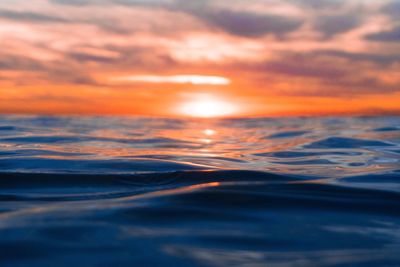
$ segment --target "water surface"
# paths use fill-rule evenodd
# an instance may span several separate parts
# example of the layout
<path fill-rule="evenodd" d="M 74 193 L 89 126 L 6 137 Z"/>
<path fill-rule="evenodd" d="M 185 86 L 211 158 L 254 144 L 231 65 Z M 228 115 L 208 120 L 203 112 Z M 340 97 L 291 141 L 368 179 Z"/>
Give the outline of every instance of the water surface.
<path fill-rule="evenodd" d="M 108 117 L 57 117 L 1 116 L 0 121 L 0 260 L 2 266 L 126 266 L 400 266 L 400 117 L 235 119 L 213 120 L 187 120 L 152 118 Z"/>

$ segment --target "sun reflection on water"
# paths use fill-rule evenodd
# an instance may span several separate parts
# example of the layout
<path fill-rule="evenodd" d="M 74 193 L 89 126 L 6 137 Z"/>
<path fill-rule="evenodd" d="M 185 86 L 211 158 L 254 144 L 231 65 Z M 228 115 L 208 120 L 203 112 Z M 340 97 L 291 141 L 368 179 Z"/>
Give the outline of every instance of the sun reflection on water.
<path fill-rule="evenodd" d="M 141 161 L 150 161 L 156 164 L 170 164 L 174 167 L 180 164 L 208 166 L 217 168 L 246 169 L 290 173 L 324 174 L 328 166 L 332 177 L 344 175 L 394 169 L 398 169 L 398 146 L 394 145 L 398 133 L 397 128 L 382 131 L 383 119 L 369 119 L 367 125 L 364 119 L 335 119 L 335 123 L 341 123 L 340 129 L 332 128 L 332 119 L 210 119 L 204 120 L 195 118 L 183 119 L 101 118 L 93 117 L 89 118 L 66 118 L 50 119 L 46 122 L 49 126 L 38 128 L 37 124 L 43 120 L 33 119 L 21 121 L 10 117 L 3 125 L 16 125 L 16 132 L 21 130 L 21 135 L 9 139 L 5 130 L 0 150 L 11 159 L 27 155 L 38 161 L 43 159 L 47 161 L 66 160 L 73 162 L 85 161 L 114 161 L 109 167 L 120 166 L 128 171 L 140 167 Z M 390 144 L 383 147 L 378 145 L 387 139 Z M 79 164 L 79 168 L 86 169 L 86 164 Z M 364 147 L 363 143 L 375 145 L 371 147 Z M 340 141 L 340 147 L 334 146 Z M 388 122 L 393 123 L 391 118 Z"/>

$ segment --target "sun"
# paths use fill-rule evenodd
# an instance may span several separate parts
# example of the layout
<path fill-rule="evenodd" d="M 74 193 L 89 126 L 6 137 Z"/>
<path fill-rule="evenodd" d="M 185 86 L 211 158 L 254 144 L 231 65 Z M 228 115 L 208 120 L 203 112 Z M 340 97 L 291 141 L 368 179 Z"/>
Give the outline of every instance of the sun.
<path fill-rule="evenodd" d="M 237 112 L 237 107 L 233 103 L 208 95 L 202 95 L 198 96 L 194 99 L 184 103 L 181 105 L 178 112 L 183 115 L 187 116 L 203 118 L 224 117 L 232 115 Z"/>

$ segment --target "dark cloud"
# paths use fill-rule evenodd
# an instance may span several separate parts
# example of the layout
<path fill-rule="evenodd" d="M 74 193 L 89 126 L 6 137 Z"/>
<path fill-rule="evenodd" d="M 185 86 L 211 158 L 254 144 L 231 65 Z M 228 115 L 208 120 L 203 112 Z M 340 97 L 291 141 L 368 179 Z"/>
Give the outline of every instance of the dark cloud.
<path fill-rule="evenodd" d="M 400 2 L 399 0 L 395 0 L 386 5 L 382 8 L 382 11 L 386 14 L 397 20 L 399 20 L 400 18 Z"/>
<path fill-rule="evenodd" d="M 67 66 L 58 66 L 58 67 L 50 69 L 43 73 L 46 77 L 46 80 L 56 84 L 63 83 L 67 84 L 88 85 L 99 85 L 89 74 L 83 71 L 78 68 L 75 68 Z"/>
<path fill-rule="evenodd" d="M 384 70 L 382 65 L 377 65 L 366 55 L 361 54 L 341 53 L 333 51 L 319 51 L 321 52 L 297 53 L 283 52 L 277 59 L 260 64 L 235 66 L 235 68 L 252 72 L 262 74 L 262 78 L 258 81 L 261 88 L 265 82 L 270 86 L 275 82 L 279 83 L 292 84 L 294 89 L 287 89 L 281 94 L 308 96 L 350 96 L 372 94 L 379 92 L 391 93 L 400 91 L 400 83 L 387 83 L 379 79 L 378 72 Z M 371 74 L 372 68 L 376 68 L 377 72 Z M 363 64 L 366 62 L 370 64 Z"/>
<path fill-rule="evenodd" d="M 294 55 L 282 56 L 277 60 L 264 63 L 261 67 L 263 71 L 282 74 L 290 76 L 315 77 L 321 79 L 335 79 L 342 76 L 346 75 L 346 70 L 341 67 L 334 64 L 327 64 L 327 60 L 320 57 L 312 56 L 308 54 L 292 54 Z"/>
<path fill-rule="evenodd" d="M 69 5 L 75 5 L 80 6 L 92 4 L 96 3 L 96 1 L 86 0 L 51 0 L 49 1 L 56 4 Z M 100 3 L 104 1 L 98 1 Z"/>
<path fill-rule="evenodd" d="M 102 68 L 107 69 L 123 69 L 147 71 L 157 71 L 164 70 L 169 68 L 176 67 L 178 63 L 173 59 L 171 57 L 167 52 L 160 48 L 153 47 L 123 46 L 108 46 L 103 48 L 118 55 L 119 56 L 110 57 L 81 52 L 70 52 L 65 54 L 65 62 L 71 62 L 76 65 L 84 66 L 90 63 L 95 63 Z"/>
<path fill-rule="evenodd" d="M 391 84 L 381 81 L 378 77 L 364 76 L 350 76 L 350 75 L 344 78 L 336 80 L 332 80 L 326 84 L 332 86 L 328 88 L 325 94 L 329 96 L 356 96 L 372 94 L 383 93 L 387 93 L 400 92 L 400 83 L 395 84 Z M 316 95 L 322 95 L 324 91 L 323 87 L 317 89 L 317 91 L 312 94 Z"/>
<path fill-rule="evenodd" d="M 391 42 L 399 42 L 400 40 L 400 26 L 399 26 L 389 31 L 384 31 L 367 35 L 366 38 L 368 40 L 372 41 Z"/>
<path fill-rule="evenodd" d="M 0 70 L 13 71 L 25 71 L 42 78 L 42 80 L 50 81 L 54 83 L 61 83 L 84 84 L 95 84 L 95 82 L 83 69 L 81 64 L 72 64 L 68 61 L 64 62 L 60 62 L 54 61 L 45 63 L 39 60 L 27 57 L 21 56 L 0 55 Z"/>
<path fill-rule="evenodd" d="M 5 54 L 0 54 L 0 70 L 14 70 L 31 71 L 35 71 L 42 70 L 46 67 L 40 62 L 36 60 L 26 57 L 9 55 Z"/>
<path fill-rule="evenodd" d="M 111 64 L 115 63 L 116 59 L 105 56 L 89 54 L 90 53 L 74 52 L 70 52 L 67 56 L 74 60 L 75 60 L 81 63 L 91 62 L 95 62 L 103 64 Z"/>
<path fill-rule="evenodd" d="M 333 8 L 341 6 L 345 3 L 345 0 L 289 0 L 287 1 L 296 4 L 300 6 L 309 8 L 318 9 Z"/>
<path fill-rule="evenodd" d="M 130 6 L 155 6 L 159 5 L 160 6 L 168 4 L 170 2 L 167 0 L 51 0 L 49 1 L 56 4 L 69 5 L 79 6 L 92 5 L 101 5 L 116 4 Z"/>
<path fill-rule="evenodd" d="M 393 54 L 391 55 L 366 53 L 354 52 L 348 52 L 337 50 L 319 50 L 321 51 L 316 51 L 312 53 L 315 56 L 331 56 L 331 57 L 344 59 L 350 62 L 364 62 L 371 63 L 377 65 L 381 65 L 382 67 L 387 66 L 400 61 L 400 54 L 397 55 Z"/>
<path fill-rule="evenodd" d="M 234 35 L 249 37 L 258 37 L 270 33 L 280 36 L 297 29 L 301 26 L 302 22 L 300 19 L 271 15 L 261 15 L 245 12 L 239 12 L 227 10 L 207 10 L 206 12 L 200 13 L 193 13 L 193 15 L 198 17 L 207 23 Z"/>
<path fill-rule="evenodd" d="M 298 18 L 268 14 L 264 14 L 241 11 L 234 11 L 229 9 L 215 8 L 212 2 L 208 1 L 191 1 L 177 0 L 174 5 L 169 7 L 170 9 L 187 13 L 199 19 L 210 26 L 227 32 L 234 35 L 249 37 L 259 37 L 268 34 L 273 34 L 281 36 L 289 32 L 295 31 L 297 29 L 302 25 L 303 21 Z"/>
<path fill-rule="evenodd" d="M 116 34 L 127 35 L 137 31 L 145 29 L 156 33 L 167 34 L 184 30 L 190 30 L 186 27 L 180 28 L 180 25 L 176 25 L 175 29 L 168 25 L 166 26 L 161 23 L 157 24 L 151 21 L 145 26 L 139 26 L 134 23 L 128 23 L 124 24 L 117 18 L 112 16 L 107 18 L 95 16 L 91 17 L 91 16 L 76 18 L 71 17 L 69 18 L 61 16 L 49 15 L 44 13 L 26 12 L 18 12 L 7 10 L 0 10 L 0 19 L 13 20 L 11 21 L 34 23 L 43 23 L 50 24 L 54 23 L 77 24 L 82 24 L 93 25 L 107 32 Z M 54 2 L 65 3 L 65 5 L 77 5 L 82 6 L 91 4 L 95 4 L 99 5 L 108 3 L 108 1 L 89 1 L 85 0 L 73 1 L 72 2 L 68 1 L 57 0 Z M 139 6 L 139 1 L 135 4 Z M 120 1 L 124 3 L 129 1 Z M 146 3 L 149 7 L 150 3 Z"/>
<path fill-rule="evenodd" d="M 317 17 L 316 22 L 315 29 L 321 32 L 328 37 L 337 34 L 346 32 L 355 28 L 362 24 L 362 20 L 360 16 L 352 14 L 343 14 L 341 15 L 325 16 L 321 16 Z"/>
<path fill-rule="evenodd" d="M 110 0 L 114 3 L 124 5 L 136 5 L 153 6 L 163 6 L 168 4 L 172 1 L 164 0 Z"/>
<path fill-rule="evenodd" d="M 4 18 L 4 19 L 20 21 L 26 22 L 30 22 L 51 23 L 58 23 L 67 22 L 67 20 L 54 16 L 42 14 L 41 13 L 25 12 L 17 12 L 6 10 L 0 10 L 0 18 Z"/>
<path fill-rule="evenodd" d="M 371 41 L 390 42 L 399 42 L 400 40 L 400 0 L 394 0 L 383 6 L 381 10 L 382 12 L 391 18 L 392 22 L 396 25 L 393 29 L 376 33 L 370 34 L 366 36 L 366 39 Z"/>
<path fill-rule="evenodd" d="M 249 37 L 257 37 L 269 34 L 273 34 L 281 36 L 289 32 L 294 31 L 300 27 L 303 21 L 297 18 L 267 14 L 263 14 L 241 11 L 234 11 L 229 9 L 215 8 L 212 2 L 206 0 L 190 1 L 176 0 L 172 2 L 159 0 L 148 1 L 142 0 L 107 0 L 100 1 L 88 0 L 75 0 L 71 1 L 63 0 L 52 0 L 53 3 L 69 5 L 114 4 L 129 6 L 135 6 L 157 8 L 162 8 L 171 12 L 183 12 L 198 19 L 214 28 L 222 30 L 234 35 Z M 107 29 L 115 32 L 123 33 L 117 24 L 111 25 L 107 24 Z"/>

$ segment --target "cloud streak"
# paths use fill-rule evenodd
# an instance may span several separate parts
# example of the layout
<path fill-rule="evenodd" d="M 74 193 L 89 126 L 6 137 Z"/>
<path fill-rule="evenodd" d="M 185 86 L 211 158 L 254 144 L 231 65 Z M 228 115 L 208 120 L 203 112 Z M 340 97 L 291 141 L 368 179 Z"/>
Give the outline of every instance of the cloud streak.
<path fill-rule="evenodd" d="M 192 75 L 179 75 L 167 76 L 145 75 L 133 75 L 131 76 L 112 77 L 108 80 L 113 83 L 122 83 L 126 82 L 131 83 L 166 83 L 181 84 L 204 85 L 228 85 L 231 83 L 230 79 L 224 77 L 216 76 Z"/>

